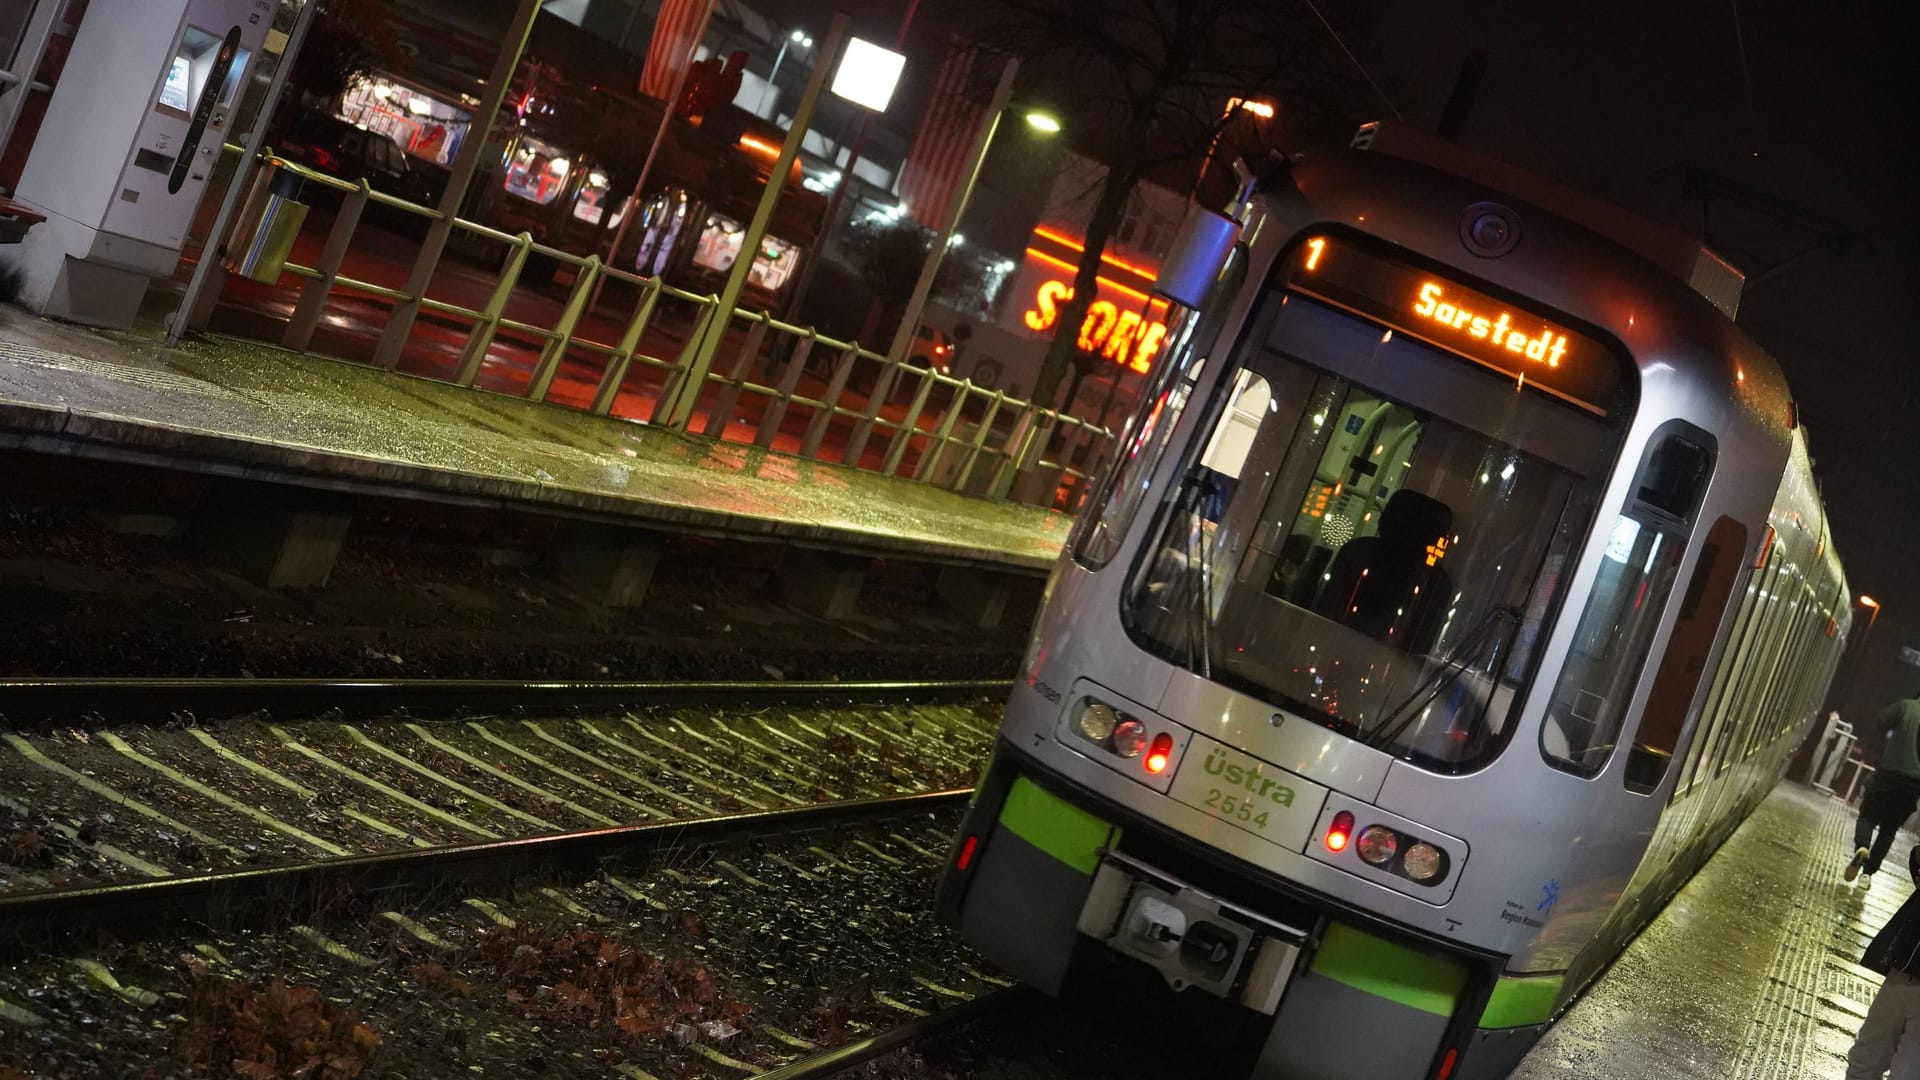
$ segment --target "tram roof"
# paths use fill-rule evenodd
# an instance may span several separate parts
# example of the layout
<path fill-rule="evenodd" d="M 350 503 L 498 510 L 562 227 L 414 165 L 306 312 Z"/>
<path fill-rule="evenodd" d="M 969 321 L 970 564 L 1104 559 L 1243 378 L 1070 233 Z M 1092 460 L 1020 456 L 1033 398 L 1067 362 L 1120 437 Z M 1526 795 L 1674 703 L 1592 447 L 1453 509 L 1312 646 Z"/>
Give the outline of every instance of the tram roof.
<path fill-rule="evenodd" d="M 1681 233 L 1593 197 L 1409 126 L 1383 120 L 1362 125 L 1351 142 L 1354 148 L 1412 161 L 1503 191 L 1611 239 L 1656 264 L 1709 301 L 1730 320 L 1736 318 L 1744 283 L 1744 275 L 1712 250 Z"/>

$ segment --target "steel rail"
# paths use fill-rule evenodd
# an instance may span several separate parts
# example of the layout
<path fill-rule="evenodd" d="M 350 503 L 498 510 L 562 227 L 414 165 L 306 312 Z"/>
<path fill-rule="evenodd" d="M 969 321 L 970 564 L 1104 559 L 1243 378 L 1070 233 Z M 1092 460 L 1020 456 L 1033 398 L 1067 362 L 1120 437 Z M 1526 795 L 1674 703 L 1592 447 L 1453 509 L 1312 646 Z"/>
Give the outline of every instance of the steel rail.
<path fill-rule="evenodd" d="M 1007 680 L 832 682 L 634 682 L 549 680 L 209 679 L 0 679 L 0 727 L 14 728 L 88 720 L 92 722 L 161 722 L 186 711 L 197 715 L 232 714 L 267 709 L 293 715 L 338 709 L 345 716 L 365 716 L 407 708 L 413 715 L 473 715 L 535 709 L 727 703 L 749 705 L 852 704 L 919 699 L 951 700 L 1007 694 L 1013 684 Z"/>
<path fill-rule="evenodd" d="M 184 924 L 214 930 L 317 921 L 373 903 L 385 905 L 455 889 L 470 890 L 509 884 L 520 878 L 544 880 L 590 876 L 609 865 L 656 852 L 961 806 L 972 791 L 959 790 L 830 802 L 801 807 L 336 858 L 283 866 L 189 875 L 110 885 L 0 895 L 0 957 L 42 954 L 55 944 L 87 935 L 105 935 L 120 940 L 144 939 Z"/>
<path fill-rule="evenodd" d="M 819 1080 L 892 1051 L 924 1040 L 935 1034 L 985 1016 L 1019 1006 L 1031 1000 L 1034 992 L 1028 987 L 1017 985 L 992 990 L 951 1008 L 929 1014 L 864 1039 L 858 1040 L 759 1074 L 754 1080 Z"/>

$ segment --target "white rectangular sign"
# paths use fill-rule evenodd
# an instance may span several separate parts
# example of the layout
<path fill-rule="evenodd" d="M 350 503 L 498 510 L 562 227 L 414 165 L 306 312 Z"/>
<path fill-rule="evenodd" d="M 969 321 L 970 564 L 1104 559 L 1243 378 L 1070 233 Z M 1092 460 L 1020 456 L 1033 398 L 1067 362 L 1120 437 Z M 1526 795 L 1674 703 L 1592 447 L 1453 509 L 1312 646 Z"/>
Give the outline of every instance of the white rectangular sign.
<path fill-rule="evenodd" d="M 1902 647 L 1900 651 L 1901 658 L 1904 662 L 1920 668 L 1920 649 L 1916 649 L 1912 647 Z"/>

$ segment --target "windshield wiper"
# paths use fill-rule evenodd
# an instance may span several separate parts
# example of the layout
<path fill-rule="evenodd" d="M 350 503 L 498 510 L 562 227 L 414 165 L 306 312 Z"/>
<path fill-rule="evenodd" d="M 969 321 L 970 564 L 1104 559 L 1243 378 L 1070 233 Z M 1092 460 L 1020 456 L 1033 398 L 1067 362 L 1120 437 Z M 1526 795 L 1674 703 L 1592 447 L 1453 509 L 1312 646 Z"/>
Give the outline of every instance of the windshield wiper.
<path fill-rule="evenodd" d="M 1195 466 L 1186 478 L 1176 510 L 1184 518 L 1187 531 L 1185 546 L 1188 608 L 1185 635 L 1188 652 L 1188 668 L 1204 678 L 1211 679 L 1211 544 L 1204 525 L 1203 501 L 1210 493 L 1204 466 Z"/>
<path fill-rule="evenodd" d="M 1504 655 L 1522 623 L 1524 613 L 1510 605 L 1497 605 L 1491 609 L 1465 638 L 1449 653 L 1441 668 L 1432 673 L 1401 703 L 1387 710 L 1381 727 L 1363 740 L 1365 745 L 1376 749 L 1391 742 L 1443 692 L 1453 685 L 1466 670 L 1482 645 L 1492 639 L 1495 628 L 1500 621 L 1511 621 L 1511 628 L 1495 648 L 1494 656 Z"/>

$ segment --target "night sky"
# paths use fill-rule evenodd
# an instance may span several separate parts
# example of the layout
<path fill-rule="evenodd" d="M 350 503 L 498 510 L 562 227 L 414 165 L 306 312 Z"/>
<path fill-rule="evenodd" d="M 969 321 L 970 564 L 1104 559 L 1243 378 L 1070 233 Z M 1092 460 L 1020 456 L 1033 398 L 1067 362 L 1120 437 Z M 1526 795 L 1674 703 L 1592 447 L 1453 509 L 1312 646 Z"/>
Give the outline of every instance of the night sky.
<path fill-rule="evenodd" d="M 1911 49 L 1920 21 L 1891 2 L 1815 5 L 1747 0 L 1629 0 L 1577 5 L 1508 1 L 1379 5 L 1345 39 L 1382 93 L 1353 104 L 1357 117 L 1399 117 L 1423 129 L 1435 126 L 1464 56 L 1477 50 L 1489 64 L 1460 142 L 1701 236 L 1701 203 L 1682 194 L 1680 169 L 1703 169 L 1765 194 L 1783 205 L 1765 213 L 1717 198 L 1710 205 L 1710 244 L 1754 278 L 1776 266 L 1778 271 L 1746 293 L 1739 321 L 1783 366 L 1795 391 L 1852 589 L 1884 603 L 1863 661 L 1850 658 L 1839 671 L 1842 684 L 1860 683 L 1860 708 L 1920 689 L 1920 668 L 1898 663 L 1898 645 L 1920 646 L 1920 466 L 1911 451 L 1920 435 L 1920 372 L 1912 359 L 1920 354 L 1920 189 L 1907 165 L 1919 130 Z M 857 32 L 888 39 L 905 1 L 852 0 Z M 826 27 L 828 4 L 764 0 L 760 6 L 777 20 Z M 930 28 L 956 0 L 927 0 L 915 23 Z M 1355 22 L 1340 0 L 1314 0 L 1337 26 Z"/>
<path fill-rule="evenodd" d="M 1786 205 L 1764 213 L 1716 198 L 1710 205 L 1710 243 L 1754 278 L 1775 265 L 1779 273 L 1747 291 L 1738 322 L 1780 361 L 1795 392 L 1832 519 L 1834 539 L 1856 593 L 1869 593 L 1884 604 L 1863 658 L 1849 658 L 1839 681 L 1860 686 L 1854 712 L 1920 688 L 1920 669 L 1898 662 L 1898 645 L 1920 646 L 1920 482 L 1912 449 L 1920 432 L 1915 299 L 1920 297 L 1920 210 L 1910 169 L 1917 116 L 1910 53 L 1916 23 L 1887 4 L 1822 5 L 1617 2 L 1601 5 L 1505 3 L 1403 6 L 1357 52 L 1409 123 L 1433 127 L 1466 51 L 1481 51 L 1489 65 L 1461 142 L 1572 184 L 1700 236 L 1701 202 L 1683 197 L 1676 166 L 1701 168 L 1777 198 Z M 1856 645 L 1867 613 L 1857 608 Z"/>

